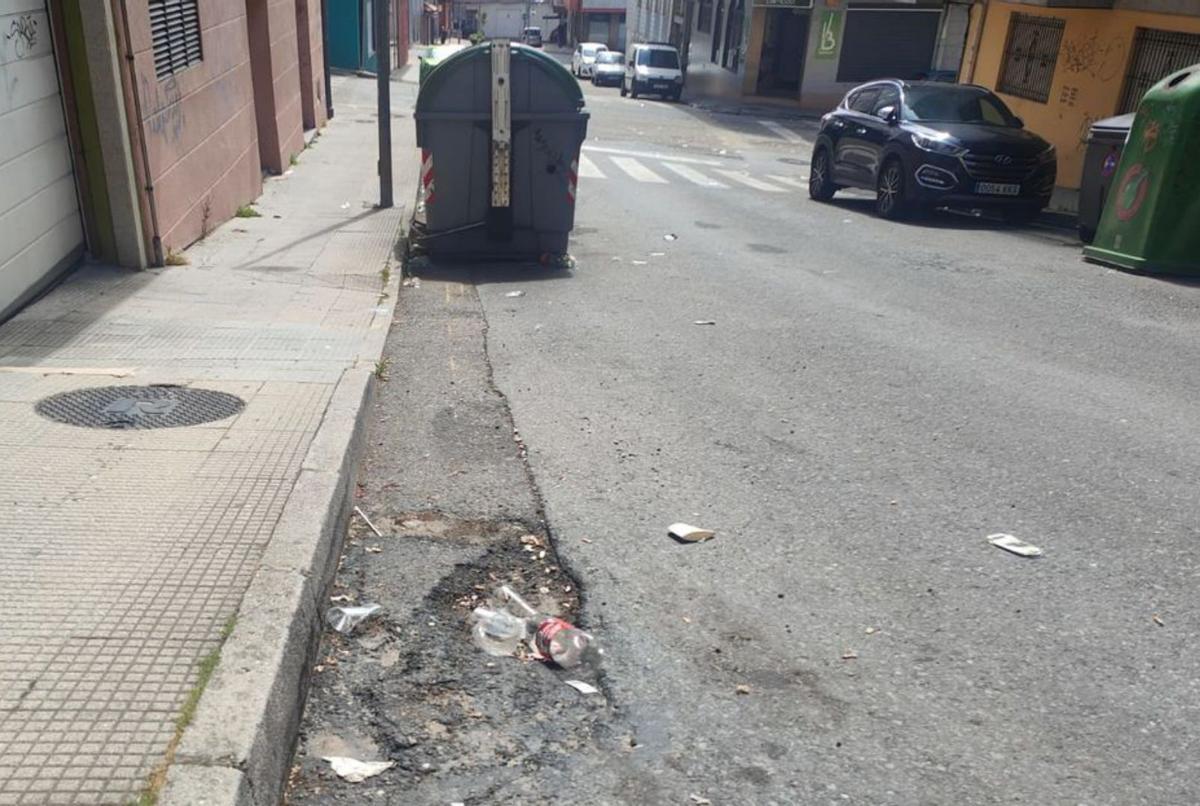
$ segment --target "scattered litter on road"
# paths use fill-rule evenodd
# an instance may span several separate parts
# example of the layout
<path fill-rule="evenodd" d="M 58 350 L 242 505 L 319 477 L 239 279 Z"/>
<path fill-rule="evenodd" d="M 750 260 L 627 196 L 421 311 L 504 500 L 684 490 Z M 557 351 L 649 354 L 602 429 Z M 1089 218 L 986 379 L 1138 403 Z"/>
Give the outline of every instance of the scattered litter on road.
<path fill-rule="evenodd" d="M 341 210 L 349 209 L 351 205 L 349 201 L 343 203 L 340 207 Z"/>
<path fill-rule="evenodd" d="M 338 595 L 334 595 L 329 598 L 332 603 L 348 603 L 353 601 L 353 597 L 347 594 L 340 594 Z"/>
<path fill-rule="evenodd" d="M 855 650 L 851 649 L 847 649 L 841 654 L 841 659 L 846 660 L 854 660 L 859 658 L 858 654 Z"/>
<path fill-rule="evenodd" d="M 650 255 L 652 257 L 660 257 L 665 256 L 666 252 L 651 252 Z"/>
<path fill-rule="evenodd" d="M 694 526 L 684 523 L 675 523 L 669 526 L 668 532 L 670 536 L 681 542 L 701 542 L 709 540 L 715 537 L 715 531 Z"/>
<path fill-rule="evenodd" d="M 865 630 L 866 635 L 870 635 L 875 634 L 878 630 L 874 627 L 867 627 Z"/>
<path fill-rule="evenodd" d="M 565 683 L 576 690 L 580 693 L 586 695 L 596 694 L 600 691 L 593 686 L 585 682 L 577 680 L 566 680 Z"/>
<path fill-rule="evenodd" d="M 588 538 L 580 538 L 581 542 L 586 544 L 590 544 L 594 541 Z"/>
<path fill-rule="evenodd" d="M 1042 557 L 1043 551 L 1038 547 L 1025 542 L 1009 534 L 999 533 L 988 536 L 987 540 L 994 546 L 1023 557 Z"/>
<path fill-rule="evenodd" d="M 748 695 L 751 693 L 751 689 L 749 685 L 743 684 L 738 684 L 735 688 L 736 693 L 739 695 Z"/>
<path fill-rule="evenodd" d="M 365 546 L 365 552 L 370 553 L 377 554 L 382 552 L 382 547 L 376 546 Z"/>
<path fill-rule="evenodd" d="M 693 321 L 693 325 L 710 326 L 714 326 L 718 323 L 714 320 L 697 320 Z"/>
<path fill-rule="evenodd" d="M 648 262 L 643 260 L 632 260 L 631 263 L 638 266 L 648 265 Z"/>
<path fill-rule="evenodd" d="M 393 767 L 395 762 L 389 761 L 382 761 L 366 762 L 348 757 L 331 756 L 323 758 L 329 763 L 336 774 L 343 779 L 352 783 L 358 783 L 375 776 Z"/>
<path fill-rule="evenodd" d="M 513 291 L 505 293 L 505 297 L 510 298 L 516 298 L 525 296 L 525 291 L 518 290 L 517 291 Z"/>
<path fill-rule="evenodd" d="M 377 537 L 384 537 L 383 533 L 374 525 L 360 507 L 355 506 L 354 511 L 366 524 Z"/>
<path fill-rule="evenodd" d="M 408 277 L 403 280 L 402 285 L 409 288 L 419 288 L 421 284 L 419 277 L 411 276 L 413 277 Z"/>
<path fill-rule="evenodd" d="M 677 235 L 673 233 L 669 233 L 663 236 L 664 240 L 669 242 L 674 241 L 678 239 Z"/>
<path fill-rule="evenodd" d="M 618 256 L 614 256 L 612 257 L 611 258 L 611 262 L 618 262 L 622 261 L 622 258 Z"/>
<path fill-rule="evenodd" d="M 349 634 L 360 624 L 383 609 L 381 605 L 372 603 L 367 605 L 347 607 L 331 607 L 326 614 L 326 620 L 330 627 L 342 634 Z"/>
<path fill-rule="evenodd" d="M 1166 625 L 1163 620 L 1159 614 L 1153 614 L 1152 619 L 1157 626 L 1162 627 Z"/>
<path fill-rule="evenodd" d="M 712 801 L 709 799 L 696 794 L 691 794 L 689 797 L 690 801 L 697 806 L 711 806 Z"/>
<path fill-rule="evenodd" d="M 845 224 L 852 223 L 852 219 L 848 218 L 844 218 L 841 222 Z"/>
<path fill-rule="evenodd" d="M 543 542 L 539 536 L 532 534 L 526 534 L 520 538 L 520 542 L 531 550 L 535 547 L 539 548 L 543 546 Z"/>
<path fill-rule="evenodd" d="M 565 620 L 536 610 L 511 587 L 504 585 L 495 591 L 495 598 L 504 604 L 499 607 L 478 607 L 472 613 L 474 641 L 485 651 L 494 655 L 516 655 L 522 643 L 526 644 L 538 659 L 551 660 L 562 668 L 573 668 L 579 666 L 599 666 L 604 650 L 598 646 L 593 636 Z M 505 607 L 510 606 L 515 613 Z"/>

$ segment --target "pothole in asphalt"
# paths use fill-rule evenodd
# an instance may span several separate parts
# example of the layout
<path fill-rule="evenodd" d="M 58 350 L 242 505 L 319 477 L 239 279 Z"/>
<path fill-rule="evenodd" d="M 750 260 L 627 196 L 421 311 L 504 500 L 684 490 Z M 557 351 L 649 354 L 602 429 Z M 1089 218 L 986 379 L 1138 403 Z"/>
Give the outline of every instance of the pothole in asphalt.
<path fill-rule="evenodd" d="M 535 660 L 485 654 L 473 643 L 468 616 L 502 584 L 511 585 L 541 611 L 575 621 L 581 597 L 575 581 L 564 571 L 546 534 L 517 522 L 461 518 L 434 510 L 371 516 L 384 537 L 378 537 L 356 519 L 351 529 L 331 594 L 340 601 L 383 604 L 383 614 L 348 637 L 326 629 L 315 665 L 296 766 L 287 800 L 289 804 L 340 802 L 357 794 L 356 785 L 337 780 L 321 755 L 337 743 L 377 749 L 374 759 L 394 761 L 396 765 L 370 782 L 380 788 L 397 787 L 397 802 L 489 802 L 493 792 L 532 785 L 539 768 L 561 769 L 578 760 L 578 754 L 595 745 L 616 747 L 615 708 L 603 691 L 603 674 L 557 669 Z M 583 679 L 602 689 L 600 694 L 582 695 L 563 682 L 570 679 Z"/>

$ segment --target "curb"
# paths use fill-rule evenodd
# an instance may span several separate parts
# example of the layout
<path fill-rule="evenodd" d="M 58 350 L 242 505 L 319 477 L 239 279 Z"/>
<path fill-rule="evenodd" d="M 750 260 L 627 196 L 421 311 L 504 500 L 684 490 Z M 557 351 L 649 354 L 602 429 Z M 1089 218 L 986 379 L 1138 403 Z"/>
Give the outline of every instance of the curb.
<path fill-rule="evenodd" d="M 279 803 L 288 776 L 308 687 L 309 671 L 319 641 L 324 592 L 335 571 L 345 527 L 349 517 L 357 466 L 365 445 L 365 412 L 374 393 L 374 375 L 366 368 L 345 369 L 338 382 L 257 570 L 238 608 L 237 624 L 222 648 L 219 663 L 199 703 L 193 723 L 185 730 L 159 799 L 160 806 L 274 806 Z"/>

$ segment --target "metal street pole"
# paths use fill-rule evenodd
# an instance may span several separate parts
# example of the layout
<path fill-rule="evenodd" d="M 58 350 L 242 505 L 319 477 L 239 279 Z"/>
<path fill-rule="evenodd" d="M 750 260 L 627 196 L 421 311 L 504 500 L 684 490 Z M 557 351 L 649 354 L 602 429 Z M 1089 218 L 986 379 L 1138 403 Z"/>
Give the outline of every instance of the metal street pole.
<path fill-rule="evenodd" d="M 391 0 L 374 0 L 376 45 L 378 103 L 377 101 L 379 151 L 378 168 L 380 183 L 380 208 L 392 208 L 393 202 L 390 91 L 391 53 L 389 13 Z"/>

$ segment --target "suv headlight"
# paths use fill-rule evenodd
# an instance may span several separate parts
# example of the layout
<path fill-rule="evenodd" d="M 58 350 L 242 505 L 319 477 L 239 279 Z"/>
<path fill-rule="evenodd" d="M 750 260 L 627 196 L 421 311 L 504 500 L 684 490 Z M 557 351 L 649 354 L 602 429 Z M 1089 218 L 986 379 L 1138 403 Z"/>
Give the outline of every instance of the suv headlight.
<path fill-rule="evenodd" d="M 1056 151 L 1055 146 L 1051 144 L 1042 152 L 1038 156 L 1039 162 L 1046 163 L 1056 161 Z"/>
<path fill-rule="evenodd" d="M 966 153 L 967 149 L 952 143 L 947 140 L 930 137 L 914 133 L 912 136 L 912 141 L 918 148 L 933 153 L 953 157 L 959 157 Z"/>
<path fill-rule="evenodd" d="M 682 75 L 680 75 L 675 77 L 675 83 L 680 84 L 682 84 L 684 79 Z"/>

